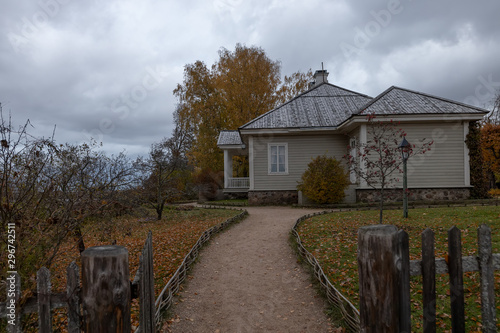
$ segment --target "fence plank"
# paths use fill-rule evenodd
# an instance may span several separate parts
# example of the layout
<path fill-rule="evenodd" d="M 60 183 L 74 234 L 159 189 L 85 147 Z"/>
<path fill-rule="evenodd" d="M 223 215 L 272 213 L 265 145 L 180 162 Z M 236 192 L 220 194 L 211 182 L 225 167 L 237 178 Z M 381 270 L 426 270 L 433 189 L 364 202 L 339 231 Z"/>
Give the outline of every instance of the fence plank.
<path fill-rule="evenodd" d="M 478 229 L 478 250 L 480 265 L 481 293 L 482 325 L 483 332 L 496 332 L 496 320 L 495 297 L 494 284 L 495 286 L 491 239 L 491 230 L 487 225 L 483 224 Z"/>
<path fill-rule="evenodd" d="M 399 332 L 399 301 L 398 288 L 399 282 L 396 264 L 398 261 L 397 247 L 396 240 L 397 228 L 391 225 L 376 225 L 363 227 L 358 230 L 358 263 L 359 285 L 360 313 L 360 322 L 361 332 Z"/>
<path fill-rule="evenodd" d="M 455 227 L 450 228 L 448 232 L 449 272 L 451 307 L 451 313 L 452 329 L 454 333 L 465 332 L 465 318 L 464 303 L 463 280 L 461 246 L 461 233 L 459 229 Z"/>
<path fill-rule="evenodd" d="M 52 317 L 50 301 L 51 297 L 51 292 L 50 271 L 45 267 L 43 267 L 38 270 L 37 275 L 37 292 L 38 310 L 38 314 L 39 332 L 44 333 L 52 333 Z"/>
<path fill-rule="evenodd" d="M 67 279 L 66 292 L 68 307 L 68 333 L 79 333 L 81 325 L 80 324 L 80 301 L 79 297 L 80 287 L 79 268 L 74 261 L 67 267 Z"/>
<path fill-rule="evenodd" d="M 408 235 L 405 231 L 401 230 L 397 234 L 397 240 L 399 252 L 400 263 L 397 268 L 400 272 L 400 292 L 399 290 L 400 298 L 400 332 L 404 332 L 411 333 L 411 306 L 410 283 L 409 260 L 409 239 Z"/>
<path fill-rule="evenodd" d="M 422 233 L 422 276 L 423 300 L 423 329 L 424 333 L 431 333 L 436 332 L 436 283 L 435 281 L 436 267 L 434 247 L 434 232 L 428 228 Z"/>
<path fill-rule="evenodd" d="M 155 323 L 154 319 L 155 311 L 154 286 L 153 263 L 152 232 L 149 231 L 141 257 L 141 265 L 140 270 L 141 274 L 139 282 L 140 319 L 140 333 L 153 333 L 155 329 Z"/>
<path fill-rule="evenodd" d="M 88 248 L 81 254 L 82 270 L 82 300 L 84 313 L 83 318 L 85 332 L 131 332 L 130 305 L 130 287 L 128 253 L 127 249 L 121 246 L 101 246 Z"/>

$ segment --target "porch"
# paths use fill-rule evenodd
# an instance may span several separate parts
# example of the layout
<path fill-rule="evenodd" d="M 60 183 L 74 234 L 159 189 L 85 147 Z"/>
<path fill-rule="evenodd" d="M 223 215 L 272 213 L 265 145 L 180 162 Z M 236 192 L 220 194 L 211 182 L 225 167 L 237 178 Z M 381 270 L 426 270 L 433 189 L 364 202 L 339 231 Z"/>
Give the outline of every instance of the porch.
<path fill-rule="evenodd" d="M 249 167 L 248 158 L 248 149 L 241 139 L 238 131 L 222 131 L 219 137 L 218 146 L 224 151 L 224 193 L 247 193 L 250 187 Z"/>
<path fill-rule="evenodd" d="M 249 189 L 250 185 L 250 181 L 249 177 L 228 177 L 227 180 L 227 184 L 225 184 L 225 189 L 229 189 L 234 190 L 238 189 L 247 191 Z"/>

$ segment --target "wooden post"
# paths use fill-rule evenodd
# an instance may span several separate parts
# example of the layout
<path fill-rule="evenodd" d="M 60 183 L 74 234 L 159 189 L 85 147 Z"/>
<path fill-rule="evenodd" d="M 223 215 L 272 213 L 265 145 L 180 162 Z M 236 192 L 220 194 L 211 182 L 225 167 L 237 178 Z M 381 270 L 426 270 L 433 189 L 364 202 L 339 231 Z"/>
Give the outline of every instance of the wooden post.
<path fill-rule="evenodd" d="M 436 284 L 435 280 L 436 270 L 435 257 L 434 232 L 428 228 L 422 233 L 422 242 L 421 246 L 422 250 L 422 278 L 423 300 L 423 333 L 431 333 L 436 332 Z"/>
<path fill-rule="evenodd" d="M 461 332 L 465 332 L 465 315 L 464 306 L 463 273 L 461 245 L 461 231 L 454 226 L 448 230 L 448 240 L 449 260 L 448 264 L 449 272 L 450 296 L 451 306 L 451 313 L 452 331 L 457 333 Z"/>
<path fill-rule="evenodd" d="M 400 252 L 397 247 L 397 227 L 389 225 L 376 225 L 363 227 L 358 230 L 358 262 L 359 284 L 360 310 L 360 324 L 361 332 L 399 332 L 399 275 L 397 264 L 400 260 L 398 257 Z"/>
<path fill-rule="evenodd" d="M 46 333 L 52 332 L 52 324 L 51 301 L 50 303 L 51 294 L 50 271 L 45 267 L 43 267 L 38 270 L 37 275 L 37 291 L 38 313 L 39 332 Z"/>
<path fill-rule="evenodd" d="M 79 298 L 80 286 L 79 269 L 74 260 L 67 268 L 67 277 L 66 294 L 68 302 L 68 333 L 80 333 L 80 302 Z"/>
<path fill-rule="evenodd" d="M 478 228 L 478 251 L 480 263 L 481 289 L 482 327 L 483 332 L 496 332 L 496 319 L 495 296 L 495 292 L 494 288 L 495 284 L 493 263 L 491 239 L 491 230 L 487 225 L 483 224 Z"/>
<path fill-rule="evenodd" d="M 399 324 L 400 332 L 411 333 L 411 305 L 410 282 L 410 276 L 409 243 L 409 235 L 403 230 L 399 230 L 397 234 L 397 241 L 399 261 L 397 261 L 397 268 L 400 274 L 399 279 L 400 309 L 399 314 L 400 326 Z"/>
<path fill-rule="evenodd" d="M 140 278 L 139 282 L 140 314 L 140 329 L 141 333 L 154 333 L 156 328 L 154 317 L 155 313 L 154 283 L 153 266 L 152 232 L 150 231 L 147 238 L 146 243 L 143 249 L 140 262 Z"/>
<path fill-rule="evenodd" d="M 130 306 L 130 285 L 129 274 L 128 253 L 127 249 L 121 246 L 103 246 L 87 248 L 81 255 L 82 269 L 82 289 L 83 319 L 85 332 L 131 332 Z"/>

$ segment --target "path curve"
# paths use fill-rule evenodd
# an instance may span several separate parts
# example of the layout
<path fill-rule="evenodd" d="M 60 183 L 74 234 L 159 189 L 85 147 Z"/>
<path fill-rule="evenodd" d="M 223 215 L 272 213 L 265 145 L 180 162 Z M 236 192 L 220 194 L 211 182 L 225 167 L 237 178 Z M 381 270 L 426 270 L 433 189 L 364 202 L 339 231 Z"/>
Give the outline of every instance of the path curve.
<path fill-rule="evenodd" d="M 282 207 L 248 207 L 249 216 L 241 222 L 213 238 L 208 246 L 201 252 L 199 261 L 195 265 L 177 303 L 173 308 L 173 318 L 164 331 L 171 332 L 229 333 L 240 332 L 334 332 L 324 311 L 327 303 L 317 294 L 311 283 L 310 276 L 299 263 L 288 242 L 290 231 L 298 218 L 315 210 Z"/>

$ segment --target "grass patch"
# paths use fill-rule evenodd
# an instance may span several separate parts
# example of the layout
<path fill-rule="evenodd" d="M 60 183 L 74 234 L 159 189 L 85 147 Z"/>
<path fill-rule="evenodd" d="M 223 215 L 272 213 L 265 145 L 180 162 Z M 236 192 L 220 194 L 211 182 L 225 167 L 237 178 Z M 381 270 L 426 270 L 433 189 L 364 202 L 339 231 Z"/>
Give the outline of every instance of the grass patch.
<path fill-rule="evenodd" d="M 248 206 L 248 199 L 229 199 L 227 200 L 208 201 L 203 204 L 212 205 L 233 206 L 239 207 Z"/>
<path fill-rule="evenodd" d="M 341 212 L 323 215 L 306 220 L 299 226 L 298 231 L 305 247 L 317 258 L 331 282 L 341 292 L 354 304 L 359 304 L 358 291 L 357 248 L 357 231 L 359 227 L 378 223 L 378 210 L 373 211 Z M 500 246 L 500 211 L 498 207 L 490 206 L 478 207 L 431 208 L 410 210 L 410 215 L 408 219 L 404 219 L 400 210 L 384 211 L 385 223 L 395 225 L 409 234 L 410 244 L 410 259 L 421 259 L 421 232 L 429 226 L 435 233 L 436 258 L 443 258 L 447 252 L 447 232 L 450 227 L 455 226 L 462 230 L 462 256 L 477 255 L 477 228 L 484 222 L 492 228 L 492 238 L 493 252 L 498 253 Z M 466 307 L 466 328 L 468 332 L 480 331 L 481 314 L 479 300 L 479 272 L 464 273 L 464 283 Z M 447 275 L 439 275 L 436 282 L 437 296 L 437 325 L 440 330 L 451 330 L 449 298 L 449 283 Z M 421 277 L 412 277 L 411 282 L 412 306 L 412 331 L 422 331 Z M 497 286 L 500 281 L 500 272 L 495 272 Z M 497 304 L 500 294 L 496 291 Z M 497 305 L 497 317 L 500 309 Z"/>

